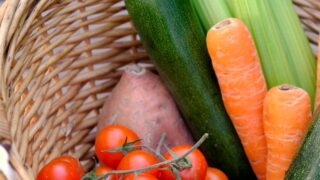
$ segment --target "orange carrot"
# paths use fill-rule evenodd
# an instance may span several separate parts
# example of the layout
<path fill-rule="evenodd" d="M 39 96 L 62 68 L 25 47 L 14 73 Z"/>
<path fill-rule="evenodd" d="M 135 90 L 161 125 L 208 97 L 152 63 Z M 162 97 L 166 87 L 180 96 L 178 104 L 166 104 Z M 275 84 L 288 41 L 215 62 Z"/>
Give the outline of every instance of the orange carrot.
<path fill-rule="evenodd" d="M 316 97 L 314 109 L 317 109 L 318 105 L 319 107 L 320 101 L 320 38 L 319 36 L 318 51 L 318 55 L 317 70 L 317 82 L 316 93 Z"/>
<path fill-rule="evenodd" d="M 295 153 L 296 153 L 302 137 L 309 123 L 311 115 L 311 111 L 310 98 L 308 94 L 305 90 L 289 85 L 283 85 L 271 88 L 265 97 L 263 111 L 263 121 L 268 150 L 267 159 L 267 179 L 274 180 L 283 180 L 285 175 L 285 171 L 287 171 Z"/>
<path fill-rule="evenodd" d="M 212 60 L 213 67 L 217 77 L 222 94 L 224 105 L 240 138 L 246 154 L 255 173 L 258 179 L 265 179 L 266 169 L 266 157 L 267 153 L 266 142 L 263 129 L 262 115 L 263 109 L 263 100 L 267 92 L 267 89 L 264 77 L 259 62 L 259 58 L 254 43 L 248 30 L 242 21 L 233 18 L 229 18 L 218 23 L 209 30 L 207 36 L 207 47 Z"/>

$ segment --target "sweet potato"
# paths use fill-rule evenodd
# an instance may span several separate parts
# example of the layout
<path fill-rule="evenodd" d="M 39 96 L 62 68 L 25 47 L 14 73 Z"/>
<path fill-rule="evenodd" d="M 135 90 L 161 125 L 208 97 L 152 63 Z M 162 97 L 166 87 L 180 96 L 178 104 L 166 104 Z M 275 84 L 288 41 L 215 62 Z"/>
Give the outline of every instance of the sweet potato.
<path fill-rule="evenodd" d="M 119 82 L 113 90 L 111 95 L 109 96 L 104 105 L 100 114 L 98 125 L 98 130 L 100 130 L 107 125 L 112 124 L 119 124 L 127 126 L 136 132 L 142 140 L 143 144 L 153 148 L 155 148 L 159 141 L 162 133 L 167 133 L 167 138 L 165 143 L 170 146 L 174 146 L 180 144 L 193 144 L 193 140 L 186 127 L 174 101 L 166 87 L 157 75 L 137 65 L 130 65 L 124 72 Z"/>

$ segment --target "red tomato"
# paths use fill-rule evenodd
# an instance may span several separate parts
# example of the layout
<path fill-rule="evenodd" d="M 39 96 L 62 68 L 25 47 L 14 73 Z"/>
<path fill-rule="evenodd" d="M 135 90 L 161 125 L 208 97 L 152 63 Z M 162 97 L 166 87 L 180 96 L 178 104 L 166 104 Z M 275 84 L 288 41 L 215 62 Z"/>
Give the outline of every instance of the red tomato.
<path fill-rule="evenodd" d="M 79 170 L 80 177 L 81 176 L 83 176 L 85 172 L 83 165 L 82 166 L 80 162 L 79 164 L 79 161 L 71 156 L 66 156 L 66 155 L 64 156 L 60 156 L 52 160 L 51 162 L 58 161 L 62 161 L 70 164 Z"/>
<path fill-rule="evenodd" d="M 182 180 L 193 180 L 195 179 L 200 180 L 204 180 L 206 176 L 207 167 L 207 163 L 205 158 L 203 154 L 198 150 L 194 150 L 192 153 L 187 156 L 187 157 L 192 165 L 192 167 L 187 169 L 185 169 L 179 172 L 179 174 Z M 187 145 L 179 145 L 181 146 L 176 146 L 170 149 L 179 156 L 180 156 L 186 153 L 188 150 L 192 148 L 191 146 Z M 175 177 L 171 170 L 164 170 L 166 171 L 162 171 L 161 178 L 161 179 L 166 180 L 175 180 Z M 164 156 L 167 159 L 172 159 L 172 157 L 168 151 Z"/>
<path fill-rule="evenodd" d="M 134 132 L 128 128 L 120 125 L 109 125 L 100 131 L 97 135 L 95 141 L 95 147 L 96 153 L 100 162 L 101 162 L 107 166 L 112 168 L 116 168 L 123 157 L 123 156 L 122 152 L 103 152 L 104 150 L 108 150 L 121 147 L 125 143 L 125 139 L 127 138 L 127 142 L 131 142 L 140 138 Z M 139 142 L 138 142 L 134 145 L 138 145 L 141 143 Z"/>
<path fill-rule="evenodd" d="M 51 161 L 51 162 L 44 166 L 41 170 L 37 176 L 37 180 L 80 180 L 81 176 L 78 170 L 78 168 L 74 167 L 71 163 L 63 161 Z"/>
<path fill-rule="evenodd" d="M 117 170 L 131 170 L 135 169 L 144 168 L 157 163 L 158 162 L 156 157 L 152 154 L 149 152 L 142 150 L 135 150 L 130 152 L 122 159 L 117 168 Z M 149 174 L 150 174 L 157 177 L 159 174 L 159 170 L 160 169 L 156 168 L 144 172 L 144 173 Z"/>
<path fill-rule="evenodd" d="M 216 168 L 208 167 L 207 171 L 206 180 L 228 180 L 228 177 L 220 170 Z"/>
<path fill-rule="evenodd" d="M 141 174 L 139 174 L 136 178 L 136 179 L 135 178 L 135 175 L 133 174 L 125 175 L 123 179 L 124 180 L 153 180 L 157 180 L 159 179 L 154 176 L 149 174 L 143 173 Z"/>
<path fill-rule="evenodd" d="M 96 172 L 96 176 L 100 176 L 105 174 L 113 170 L 115 170 L 111 168 L 104 165 L 98 165 L 100 166 L 96 167 L 95 174 Z M 115 179 L 113 175 L 109 176 L 107 176 L 109 177 L 104 180 L 111 180 Z"/>

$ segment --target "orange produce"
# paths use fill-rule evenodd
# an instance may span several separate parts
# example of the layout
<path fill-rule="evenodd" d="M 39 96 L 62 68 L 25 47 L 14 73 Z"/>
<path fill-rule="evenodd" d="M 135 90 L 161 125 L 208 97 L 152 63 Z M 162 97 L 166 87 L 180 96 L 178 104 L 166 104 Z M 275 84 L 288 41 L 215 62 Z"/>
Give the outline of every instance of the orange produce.
<path fill-rule="evenodd" d="M 281 85 L 270 89 L 266 96 L 264 103 L 263 117 L 265 136 L 266 136 L 268 152 L 267 159 L 267 180 L 283 180 L 286 172 L 288 169 L 297 150 L 301 140 L 307 128 L 310 121 L 311 113 L 310 97 L 305 90 L 289 85 Z"/>
<path fill-rule="evenodd" d="M 156 156 L 147 151 L 141 150 L 135 150 L 130 152 L 126 155 L 123 158 L 120 162 L 117 168 L 117 170 L 132 170 L 136 169 L 145 168 L 154 164 L 158 163 Z M 156 177 L 158 177 L 159 173 L 159 168 L 155 168 L 142 172 L 144 173 L 152 175 Z"/>
<path fill-rule="evenodd" d="M 262 116 L 263 106 L 263 100 L 267 92 L 267 86 L 260 66 L 259 59 L 253 40 L 247 28 L 243 22 L 237 19 L 231 18 L 222 21 L 213 26 L 207 33 L 207 46 L 212 62 L 213 68 L 218 80 L 221 91 L 224 104 L 227 112 L 240 138 L 246 154 L 255 173 L 258 179 L 265 179 L 266 171 L 266 162 L 267 148 L 263 128 Z"/>
<path fill-rule="evenodd" d="M 65 158 L 63 157 L 58 159 L 53 160 L 41 168 L 40 172 L 37 175 L 36 180 L 63 180 L 80 180 L 83 175 L 83 170 L 82 166 L 78 164 L 77 160 L 74 159 L 69 157 Z"/>
<path fill-rule="evenodd" d="M 135 177 L 135 175 L 133 174 L 125 175 L 123 179 L 126 180 L 158 180 L 158 178 L 156 178 L 156 177 L 149 174 L 141 173 L 143 174 L 140 174 Z"/>
<path fill-rule="evenodd" d="M 120 125 L 109 125 L 102 129 L 97 135 L 95 141 L 95 148 L 96 154 L 100 162 L 107 166 L 115 169 L 116 168 L 123 157 L 124 156 L 122 152 L 106 152 L 106 151 L 115 149 L 116 148 L 121 148 L 124 144 L 127 139 L 127 142 L 132 142 L 139 139 L 139 138 L 135 132 L 134 132 L 130 129 L 124 126 Z M 141 144 L 140 140 L 133 145 L 139 145 Z"/>
<path fill-rule="evenodd" d="M 102 164 L 98 166 L 97 166 L 95 170 L 95 175 L 97 176 L 101 176 L 113 170 L 115 170 Z M 116 179 L 114 177 L 114 175 L 110 175 L 112 176 L 109 176 L 105 179 L 103 180 L 112 180 Z"/>
<path fill-rule="evenodd" d="M 65 162 L 72 165 L 78 169 L 81 177 L 82 176 L 85 174 L 84 166 L 79 162 L 80 161 L 71 156 L 65 155 L 61 155 L 63 156 L 59 156 L 52 160 L 51 162 L 55 162 L 60 161 Z"/>
<path fill-rule="evenodd" d="M 208 167 L 207 171 L 206 180 L 228 180 L 228 178 L 225 174 L 225 173 L 220 170 L 216 168 Z"/>
<path fill-rule="evenodd" d="M 206 160 L 204 156 L 200 150 L 197 149 L 193 151 L 187 156 L 188 161 L 189 160 L 192 167 L 190 168 L 186 168 L 181 171 L 178 172 L 178 173 L 182 180 L 204 180 L 206 176 L 207 168 L 207 164 Z M 192 146 L 186 145 L 180 145 L 171 148 L 172 152 L 178 156 L 182 156 L 184 154 L 192 148 Z M 161 176 L 160 176 L 162 180 L 175 180 L 175 176 L 171 170 L 165 170 L 161 171 Z M 164 156 L 167 160 L 172 159 L 173 159 L 172 155 L 168 152 L 164 154 Z M 163 168 L 168 168 L 168 166 L 163 166 Z"/>

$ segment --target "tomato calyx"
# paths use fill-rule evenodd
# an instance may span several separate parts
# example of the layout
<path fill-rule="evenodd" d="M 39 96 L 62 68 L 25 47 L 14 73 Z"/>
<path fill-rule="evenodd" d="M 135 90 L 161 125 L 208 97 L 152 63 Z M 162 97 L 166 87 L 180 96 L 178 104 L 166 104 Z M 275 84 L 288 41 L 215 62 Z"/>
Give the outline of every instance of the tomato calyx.
<path fill-rule="evenodd" d="M 86 173 L 82 178 L 82 180 L 95 180 L 99 177 L 97 176 L 96 175 L 94 172 L 95 171 L 93 171 Z"/>
<path fill-rule="evenodd" d="M 120 152 L 125 155 L 129 152 L 136 149 L 142 147 L 140 146 L 135 145 L 137 142 L 141 142 L 143 140 L 141 139 L 134 140 L 130 142 L 128 142 L 128 138 L 126 136 L 125 141 L 121 147 L 107 150 L 103 150 L 102 152 Z"/>
<path fill-rule="evenodd" d="M 188 168 L 192 168 L 192 164 L 190 160 L 186 157 L 183 158 L 175 162 L 170 164 L 170 168 L 173 172 L 176 171 L 181 171 Z M 179 155 L 172 151 L 169 147 L 165 145 L 165 147 L 170 155 L 175 159 L 179 158 Z"/>
<path fill-rule="evenodd" d="M 139 147 L 139 146 L 134 145 L 138 142 L 141 142 L 142 140 L 143 139 L 139 139 L 129 142 L 128 143 L 127 139 L 126 137 L 124 144 L 123 144 L 121 152 L 124 154 L 126 154 L 131 151 Z"/>
<path fill-rule="evenodd" d="M 192 165 L 189 159 L 188 158 L 184 158 L 180 160 L 175 163 L 172 163 L 173 168 L 178 169 L 176 170 L 181 171 L 185 169 L 192 168 Z"/>
<path fill-rule="evenodd" d="M 85 174 L 81 179 L 82 180 L 94 180 L 105 179 L 113 175 L 106 175 L 108 174 L 100 175 L 96 175 L 95 170 L 94 168 L 94 170 L 90 172 Z"/>

